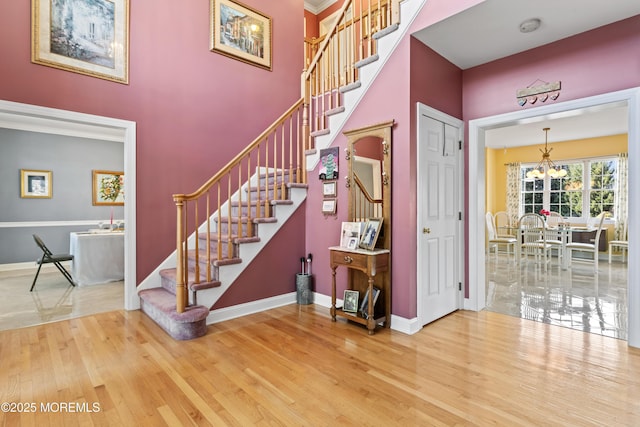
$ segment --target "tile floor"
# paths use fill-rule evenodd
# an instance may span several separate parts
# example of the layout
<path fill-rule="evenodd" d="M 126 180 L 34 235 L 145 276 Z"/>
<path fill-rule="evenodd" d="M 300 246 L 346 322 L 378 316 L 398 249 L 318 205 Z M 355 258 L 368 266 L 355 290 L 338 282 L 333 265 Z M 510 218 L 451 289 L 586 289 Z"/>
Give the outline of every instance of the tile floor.
<path fill-rule="evenodd" d="M 38 278 L 36 286 L 33 292 L 29 292 L 35 273 L 35 269 L 4 271 L 0 273 L 0 330 L 7 330 L 74 318 L 107 311 L 122 309 L 124 305 L 124 281 L 87 286 L 74 287 L 69 284 L 59 271 L 52 269 L 43 269 Z"/>
<path fill-rule="evenodd" d="M 501 253 L 496 257 L 492 255 L 487 257 L 487 267 L 486 290 L 487 296 L 486 309 L 491 311 L 555 325 L 626 340 L 628 328 L 627 297 L 627 264 L 619 262 L 608 264 L 607 260 L 599 260 L 598 275 L 594 274 L 593 265 L 578 261 L 574 261 L 569 269 L 563 271 L 554 257 L 547 273 L 532 261 L 517 264 L 505 254 Z"/>

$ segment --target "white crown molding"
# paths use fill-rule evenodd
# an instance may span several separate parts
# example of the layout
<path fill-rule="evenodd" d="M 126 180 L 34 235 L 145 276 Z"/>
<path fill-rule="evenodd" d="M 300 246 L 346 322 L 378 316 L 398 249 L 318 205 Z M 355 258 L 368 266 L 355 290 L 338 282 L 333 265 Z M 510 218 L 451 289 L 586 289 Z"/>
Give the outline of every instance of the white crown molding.
<path fill-rule="evenodd" d="M 124 132 L 122 128 L 112 127 L 101 125 L 96 125 L 71 121 L 66 121 L 41 117 L 4 112 L 0 110 L 0 128 L 5 128 L 17 130 L 85 138 L 103 141 L 119 142 L 123 142 L 124 136 Z"/>
<path fill-rule="evenodd" d="M 316 15 L 318 14 L 336 2 L 338 0 L 326 0 L 322 1 L 316 0 L 311 1 L 304 1 L 304 9 Z"/>

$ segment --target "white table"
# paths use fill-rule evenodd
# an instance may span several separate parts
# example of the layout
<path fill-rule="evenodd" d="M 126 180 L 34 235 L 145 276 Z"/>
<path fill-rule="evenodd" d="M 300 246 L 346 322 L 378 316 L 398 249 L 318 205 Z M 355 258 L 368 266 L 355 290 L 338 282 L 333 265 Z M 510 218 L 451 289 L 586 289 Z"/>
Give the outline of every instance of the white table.
<path fill-rule="evenodd" d="M 114 281 L 124 280 L 124 232 L 102 232 L 98 233 L 86 232 L 71 232 L 70 237 L 70 252 L 74 257 L 71 274 L 75 282 L 80 286 L 92 285 Z"/>

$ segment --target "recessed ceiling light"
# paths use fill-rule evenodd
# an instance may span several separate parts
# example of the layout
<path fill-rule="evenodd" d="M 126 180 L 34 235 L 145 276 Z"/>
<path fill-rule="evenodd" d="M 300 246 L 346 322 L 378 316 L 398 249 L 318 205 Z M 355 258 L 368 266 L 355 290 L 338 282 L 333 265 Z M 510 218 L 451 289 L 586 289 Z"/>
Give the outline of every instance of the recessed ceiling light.
<path fill-rule="evenodd" d="M 519 25 L 520 32 L 524 33 L 528 33 L 532 32 L 536 30 L 540 27 L 541 23 L 541 20 L 537 18 L 533 18 L 524 21 Z"/>

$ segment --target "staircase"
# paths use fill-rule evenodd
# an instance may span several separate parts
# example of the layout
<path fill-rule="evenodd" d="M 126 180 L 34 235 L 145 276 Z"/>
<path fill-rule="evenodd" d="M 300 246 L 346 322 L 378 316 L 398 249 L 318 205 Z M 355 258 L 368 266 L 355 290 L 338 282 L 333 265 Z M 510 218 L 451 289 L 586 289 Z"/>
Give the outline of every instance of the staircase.
<path fill-rule="evenodd" d="M 282 174 L 272 174 L 258 173 L 255 178 L 260 184 L 251 188 L 243 187 L 247 199 L 241 200 L 235 199 L 228 203 L 230 210 L 230 216 L 218 216 L 217 212 L 212 216 L 217 232 L 202 231 L 197 233 L 197 245 L 193 235 L 191 249 L 187 250 L 187 287 L 190 293 L 190 304 L 186 304 L 184 313 L 178 313 L 176 309 L 176 296 L 179 276 L 177 268 L 164 268 L 159 270 L 160 286 L 139 291 L 141 309 L 175 339 L 184 340 L 196 338 L 206 333 L 206 319 L 211 307 L 250 262 L 277 230 L 300 205 L 306 196 L 306 185 L 293 183 L 282 184 L 290 177 L 287 171 L 282 182 Z M 196 276 L 208 270 L 210 274 L 207 279 L 196 280 Z M 259 215 L 261 209 L 265 212 L 264 216 Z M 284 187 L 284 194 L 280 193 Z"/>
<path fill-rule="evenodd" d="M 195 193 L 174 195 L 177 209 L 176 250 L 153 274 L 139 286 L 141 309 L 175 339 L 182 340 L 196 338 L 205 334 L 210 309 L 306 198 L 307 171 L 315 168 L 319 158 L 319 149 L 329 147 L 423 5 L 425 0 L 388 0 L 371 2 L 368 10 L 359 11 L 359 16 L 353 16 L 352 0 L 346 0 L 332 31 L 306 48 L 315 54 L 302 76 L 302 98 Z M 368 31 L 362 28 L 363 21 L 372 26 Z M 403 23 L 398 22 L 401 14 L 406 18 Z"/>

